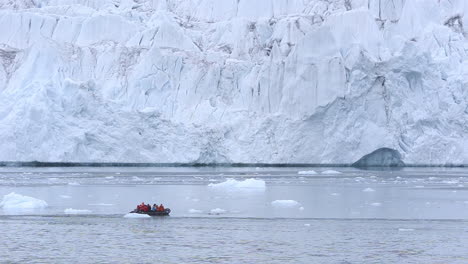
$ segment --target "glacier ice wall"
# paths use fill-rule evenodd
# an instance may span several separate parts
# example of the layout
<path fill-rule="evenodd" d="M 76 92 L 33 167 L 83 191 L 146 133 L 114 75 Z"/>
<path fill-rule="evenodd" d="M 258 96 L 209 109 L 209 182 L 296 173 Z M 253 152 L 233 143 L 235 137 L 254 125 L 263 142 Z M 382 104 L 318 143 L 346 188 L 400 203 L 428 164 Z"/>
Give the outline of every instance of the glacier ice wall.
<path fill-rule="evenodd" d="M 379 148 L 397 149 L 406 164 L 429 164 L 468 163 L 468 68 L 467 51 L 468 1 L 457 0 L 194 0 L 0 0 L 0 161 L 140 162 L 351 163 Z"/>

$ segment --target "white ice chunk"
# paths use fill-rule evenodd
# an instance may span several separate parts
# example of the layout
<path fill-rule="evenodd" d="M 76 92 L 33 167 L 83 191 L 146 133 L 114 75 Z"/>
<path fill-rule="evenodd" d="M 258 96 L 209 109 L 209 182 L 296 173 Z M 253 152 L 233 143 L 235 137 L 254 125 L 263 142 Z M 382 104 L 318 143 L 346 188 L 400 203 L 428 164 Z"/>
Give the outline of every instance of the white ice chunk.
<path fill-rule="evenodd" d="M 84 209 L 78 209 L 68 208 L 64 210 L 64 213 L 67 214 L 71 214 L 75 215 L 80 214 L 88 214 L 92 212 L 92 211 Z"/>
<path fill-rule="evenodd" d="M 77 186 L 81 184 L 77 182 L 76 182 L 69 182 L 68 185 L 73 186 Z"/>
<path fill-rule="evenodd" d="M 194 209 L 190 209 L 187 211 L 191 214 L 200 214 L 204 211 L 200 210 Z"/>
<path fill-rule="evenodd" d="M 375 192 L 375 190 L 371 188 L 366 188 L 362 191 L 365 192 Z"/>
<path fill-rule="evenodd" d="M 265 190 L 265 181 L 251 178 L 242 181 L 238 181 L 234 179 L 230 178 L 224 182 L 215 184 L 216 183 L 210 183 L 208 186 L 212 188 L 219 189 L 244 189 L 261 190 Z"/>
<path fill-rule="evenodd" d="M 307 171 L 298 171 L 298 174 L 301 175 L 314 175 L 318 173 L 313 170 L 309 170 Z"/>
<path fill-rule="evenodd" d="M 271 205 L 275 207 L 284 208 L 291 208 L 296 207 L 300 205 L 300 203 L 294 200 L 276 200 L 272 202 L 271 201 Z"/>
<path fill-rule="evenodd" d="M 415 231 L 413 230 L 415 229 L 408 228 L 399 228 L 398 231 L 405 232 Z"/>
<path fill-rule="evenodd" d="M 330 174 L 328 175 L 335 174 L 341 174 L 341 172 L 334 170 L 326 170 L 321 173 L 323 174 Z"/>
<path fill-rule="evenodd" d="M 220 208 L 216 208 L 211 210 L 210 209 L 210 214 L 214 215 L 218 215 L 221 214 L 226 213 L 226 210 Z"/>
<path fill-rule="evenodd" d="M 383 203 L 375 202 L 370 204 L 372 205 L 370 206 L 380 207 L 382 204 Z"/>
<path fill-rule="evenodd" d="M 65 199 L 71 199 L 72 197 L 68 195 L 60 195 L 60 198 Z"/>
<path fill-rule="evenodd" d="M 47 207 L 48 205 L 45 201 L 31 197 L 27 196 L 25 196 L 12 192 L 12 193 L 5 195 L 4 196 L 2 202 L 0 203 L 0 207 L 1 207 L 8 210 L 15 209 L 23 210 L 21 209 L 42 209 Z"/>
<path fill-rule="evenodd" d="M 125 215 L 124 214 L 124 218 L 150 218 L 152 217 L 146 214 L 145 214 L 129 213 Z"/>

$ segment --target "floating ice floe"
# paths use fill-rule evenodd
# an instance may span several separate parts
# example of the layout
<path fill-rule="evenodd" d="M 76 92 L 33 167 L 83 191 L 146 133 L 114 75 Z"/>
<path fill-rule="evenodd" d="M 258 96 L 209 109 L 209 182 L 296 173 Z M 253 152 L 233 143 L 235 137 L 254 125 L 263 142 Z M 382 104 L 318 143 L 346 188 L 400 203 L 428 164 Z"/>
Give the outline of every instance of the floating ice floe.
<path fill-rule="evenodd" d="M 398 231 L 403 232 L 407 232 L 414 231 L 414 229 L 408 228 L 399 228 Z"/>
<path fill-rule="evenodd" d="M 68 195 L 60 195 L 60 198 L 65 199 L 71 199 L 72 197 Z"/>
<path fill-rule="evenodd" d="M 64 213 L 67 214 L 71 214 L 75 215 L 80 214 L 88 214 L 92 212 L 92 211 L 84 209 L 78 209 L 68 208 L 64 210 Z"/>
<path fill-rule="evenodd" d="M 114 179 L 116 177 L 112 176 L 106 176 L 105 179 Z"/>
<path fill-rule="evenodd" d="M 301 206 L 300 208 L 299 206 L 299 210 L 302 211 L 305 209 L 305 208 Z"/>
<path fill-rule="evenodd" d="M 380 207 L 382 204 L 383 203 L 375 202 L 370 204 L 371 206 Z"/>
<path fill-rule="evenodd" d="M 14 210 L 16 209 L 21 210 L 25 209 L 29 210 L 34 209 L 42 209 L 47 207 L 48 205 L 45 201 L 35 198 L 27 196 L 25 196 L 12 192 L 12 193 L 5 195 L 4 196 L 2 202 L 0 203 L 0 207 L 4 209 L 10 210 Z"/>
<path fill-rule="evenodd" d="M 275 207 L 284 208 L 291 208 L 296 207 L 300 205 L 300 203 L 294 200 L 276 200 L 272 202 L 271 201 L 271 205 Z"/>
<path fill-rule="evenodd" d="M 200 214 L 204 212 L 201 210 L 194 209 L 190 209 L 187 211 L 191 214 Z"/>
<path fill-rule="evenodd" d="M 77 182 L 76 182 L 69 182 L 68 185 L 73 186 L 77 186 L 81 184 Z"/>
<path fill-rule="evenodd" d="M 341 172 L 334 170 L 326 170 L 321 173 L 323 174 L 341 174 Z"/>
<path fill-rule="evenodd" d="M 150 218 L 152 217 L 146 214 L 145 214 L 129 213 L 125 215 L 124 214 L 124 218 Z"/>
<path fill-rule="evenodd" d="M 337 193 L 332 193 L 329 195 L 335 196 L 339 196 L 341 194 Z"/>
<path fill-rule="evenodd" d="M 366 188 L 362 191 L 365 192 L 375 192 L 375 190 L 371 188 Z"/>
<path fill-rule="evenodd" d="M 298 174 L 301 175 L 312 175 L 317 174 L 317 172 L 313 170 L 310 170 L 306 171 L 298 171 Z"/>
<path fill-rule="evenodd" d="M 251 178 L 242 181 L 238 181 L 234 179 L 230 178 L 225 181 L 226 182 L 218 183 L 212 183 L 208 184 L 209 187 L 217 189 L 228 189 L 226 190 L 232 189 L 236 190 L 238 189 L 259 190 L 265 190 L 266 186 L 265 181 Z"/>
<path fill-rule="evenodd" d="M 221 214 L 226 213 L 226 210 L 220 208 L 216 208 L 211 210 L 210 209 L 210 214 L 214 215 L 218 215 Z"/>

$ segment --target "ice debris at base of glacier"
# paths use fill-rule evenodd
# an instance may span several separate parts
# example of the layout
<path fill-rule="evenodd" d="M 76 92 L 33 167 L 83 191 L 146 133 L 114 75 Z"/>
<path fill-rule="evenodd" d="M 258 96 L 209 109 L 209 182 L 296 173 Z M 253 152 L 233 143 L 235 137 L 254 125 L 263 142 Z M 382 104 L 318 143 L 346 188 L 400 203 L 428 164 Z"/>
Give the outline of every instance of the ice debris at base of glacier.
<path fill-rule="evenodd" d="M 468 62 L 467 43 L 468 7 L 465 0 L 438 1 L 434 0 L 327 0 L 289 1 L 285 0 L 225 1 L 201 0 L 166 0 L 113 1 L 0 0 L 0 160 L 27 161 L 236 163 L 318 163 L 351 164 L 367 154 L 384 147 L 395 149 L 407 164 L 429 164 L 468 163 Z"/>
<path fill-rule="evenodd" d="M 12 192 L 12 193 L 5 195 L 4 195 L 3 199 L 0 203 L 0 207 L 4 209 L 10 210 L 14 210 L 16 209 L 20 210 L 27 209 L 25 210 L 38 209 L 42 209 L 47 207 L 48 205 L 45 201 L 31 197 L 27 196 L 25 196 Z"/>
<path fill-rule="evenodd" d="M 80 214 L 87 214 L 92 213 L 92 211 L 85 209 L 78 209 L 68 208 L 64 210 L 64 213 L 67 214 L 75 215 Z"/>
<path fill-rule="evenodd" d="M 145 214 L 129 213 L 127 214 L 126 215 L 125 213 L 124 218 L 150 218 L 152 217 L 146 214 Z"/>
<path fill-rule="evenodd" d="M 217 189 L 232 190 L 257 190 L 261 191 L 265 190 L 266 186 L 265 181 L 258 179 L 248 178 L 250 179 L 241 180 L 239 181 L 231 178 L 221 183 L 211 183 L 207 185 L 211 188 Z"/>
<path fill-rule="evenodd" d="M 296 207 L 300 205 L 300 203 L 294 200 L 274 200 L 276 201 L 272 201 L 271 204 L 272 206 L 280 208 L 292 208 Z"/>

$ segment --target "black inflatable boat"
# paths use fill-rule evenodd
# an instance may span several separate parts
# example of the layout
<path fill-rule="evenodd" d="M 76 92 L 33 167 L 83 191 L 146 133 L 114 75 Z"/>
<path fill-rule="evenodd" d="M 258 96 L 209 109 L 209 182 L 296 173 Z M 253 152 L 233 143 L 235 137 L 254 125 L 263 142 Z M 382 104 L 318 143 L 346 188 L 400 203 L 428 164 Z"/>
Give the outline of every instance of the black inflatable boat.
<path fill-rule="evenodd" d="M 142 211 L 134 210 L 129 213 L 146 214 L 152 216 L 168 216 L 170 214 L 171 210 L 169 208 L 165 208 L 165 210 L 163 211 Z"/>

